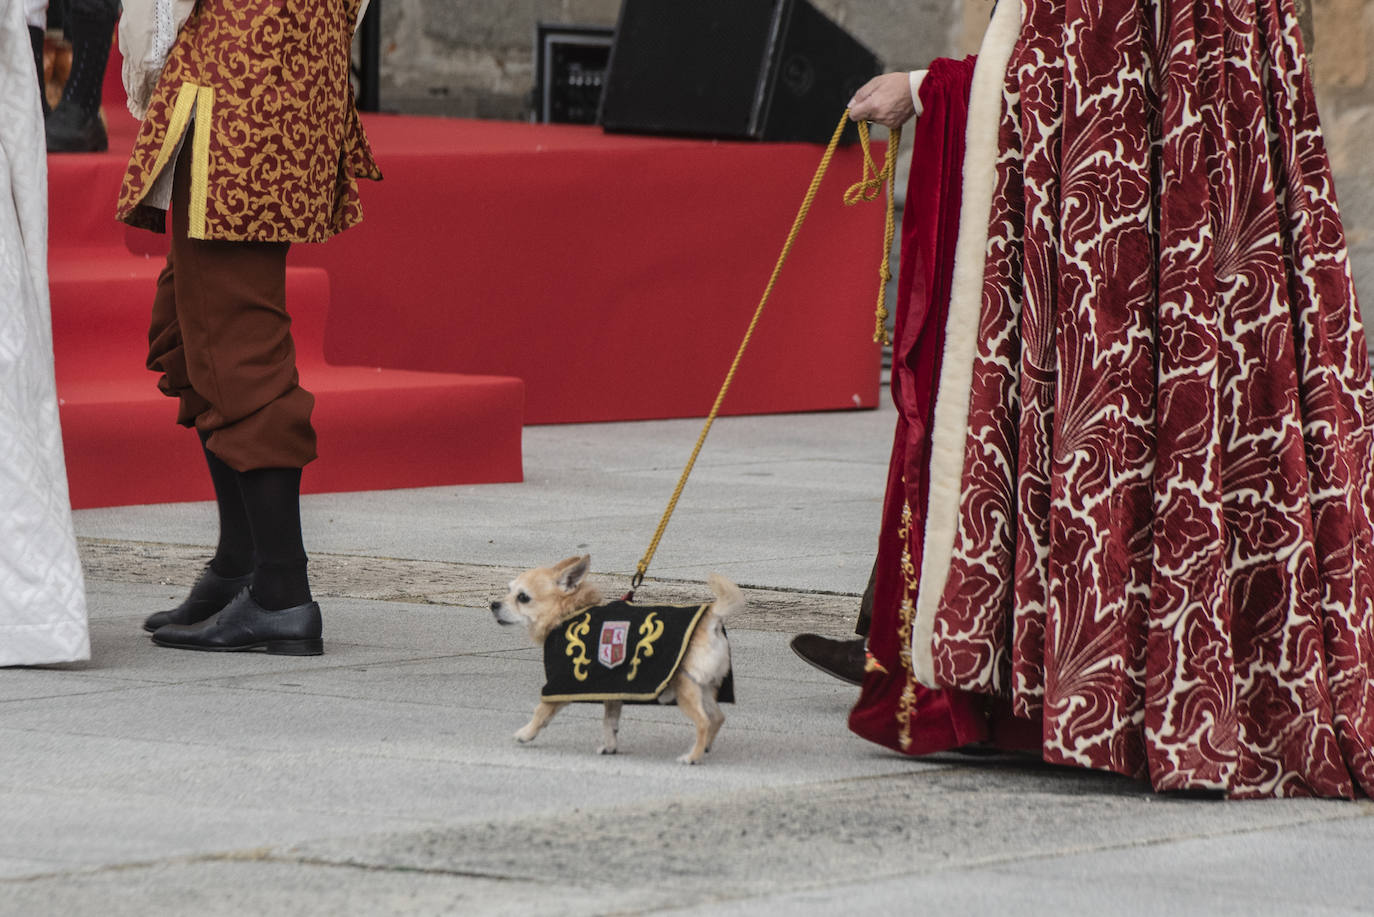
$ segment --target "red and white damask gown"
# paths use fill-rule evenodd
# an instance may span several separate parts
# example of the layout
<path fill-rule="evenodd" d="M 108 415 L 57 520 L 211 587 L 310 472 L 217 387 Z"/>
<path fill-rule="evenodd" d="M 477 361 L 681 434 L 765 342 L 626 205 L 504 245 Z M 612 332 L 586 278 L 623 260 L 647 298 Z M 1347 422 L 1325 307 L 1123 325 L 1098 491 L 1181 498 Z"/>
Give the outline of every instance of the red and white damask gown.
<path fill-rule="evenodd" d="M 887 672 L 870 672 L 850 723 L 861 735 L 913 754 L 981 740 L 1016 748 L 1029 735 L 1044 760 L 1144 777 L 1157 789 L 1220 789 L 1235 797 L 1373 794 L 1374 786 L 1374 401 L 1367 350 L 1296 16 L 1289 0 L 1095 0 L 1001 0 L 979 54 L 970 92 L 957 232 L 947 304 L 915 285 L 921 330 L 937 339 L 938 373 L 914 413 L 925 426 L 899 435 L 893 463 L 905 465 L 897 518 L 885 525 L 871 648 Z"/>

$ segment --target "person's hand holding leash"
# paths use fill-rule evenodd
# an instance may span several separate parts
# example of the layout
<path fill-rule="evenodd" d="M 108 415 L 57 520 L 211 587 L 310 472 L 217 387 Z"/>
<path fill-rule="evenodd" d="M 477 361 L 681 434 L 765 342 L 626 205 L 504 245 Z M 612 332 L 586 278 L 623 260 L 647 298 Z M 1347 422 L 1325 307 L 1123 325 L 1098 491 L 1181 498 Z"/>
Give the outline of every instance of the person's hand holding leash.
<path fill-rule="evenodd" d="M 858 90 L 848 104 L 851 121 L 868 121 L 880 124 L 890 129 L 899 127 L 916 114 L 909 74 L 902 72 L 891 72 L 872 78 Z"/>

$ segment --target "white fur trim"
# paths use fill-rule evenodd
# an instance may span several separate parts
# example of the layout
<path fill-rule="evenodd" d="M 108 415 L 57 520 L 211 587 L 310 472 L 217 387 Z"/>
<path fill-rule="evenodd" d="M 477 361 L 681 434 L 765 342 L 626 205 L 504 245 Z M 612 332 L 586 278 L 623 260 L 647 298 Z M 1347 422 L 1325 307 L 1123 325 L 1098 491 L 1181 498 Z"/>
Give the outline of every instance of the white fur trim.
<path fill-rule="evenodd" d="M 1000 0 L 985 34 L 974 70 L 968 113 L 959 234 L 957 238 L 943 361 L 931 434 L 930 483 L 922 562 L 912 634 L 912 657 L 915 677 L 926 686 L 935 686 L 932 643 L 935 617 L 946 585 L 958 527 L 965 444 L 968 430 L 969 395 L 979 326 L 991 204 L 994 190 L 1006 71 L 1022 25 L 1021 0 Z"/>

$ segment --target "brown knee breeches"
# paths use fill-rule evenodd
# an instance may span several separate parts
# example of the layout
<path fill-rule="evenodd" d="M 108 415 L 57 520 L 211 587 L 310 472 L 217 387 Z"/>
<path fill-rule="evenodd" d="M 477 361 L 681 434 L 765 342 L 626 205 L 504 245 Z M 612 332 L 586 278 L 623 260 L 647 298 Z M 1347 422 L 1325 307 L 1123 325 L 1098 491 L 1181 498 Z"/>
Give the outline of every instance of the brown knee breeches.
<path fill-rule="evenodd" d="M 315 398 L 299 385 L 289 318 L 285 308 L 285 268 L 289 243 L 209 241 L 187 238 L 190 154 L 179 155 L 173 182 L 171 250 L 157 284 L 149 336 L 148 369 L 162 373 L 157 385 L 166 394 L 180 399 L 177 422 L 207 434 L 206 448 L 238 471 L 275 467 L 302 467 L 316 457 L 315 431 L 309 421 Z"/>

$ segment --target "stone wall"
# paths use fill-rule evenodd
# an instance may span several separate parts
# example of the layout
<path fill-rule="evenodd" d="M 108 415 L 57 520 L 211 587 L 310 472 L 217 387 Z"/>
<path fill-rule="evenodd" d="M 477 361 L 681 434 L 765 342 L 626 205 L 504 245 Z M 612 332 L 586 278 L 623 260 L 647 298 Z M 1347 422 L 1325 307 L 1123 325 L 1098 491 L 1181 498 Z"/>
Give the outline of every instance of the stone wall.
<path fill-rule="evenodd" d="M 516 119 L 527 117 L 533 80 L 533 47 L 536 22 L 614 26 L 621 0 L 373 0 L 382 6 L 382 108 L 413 113 Z M 815 0 L 815 5 L 876 52 L 885 65 L 894 69 L 917 67 L 932 58 L 947 53 L 965 31 L 959 0 Z"/>
<path fill-rule="evenodd" d="M 614 25 L 620 0 L 373 0 L 381 4 L 383 45 L 381 98 L 384 109 L 416 113 L 511 119 L 527 118 L 533 79 L 534 30 L 537 22 Z M 1311 0 L 1318 99 L 1336 178 L 1336 185 L 1368 325 L 1374 326 L 1374 122 L 1374 0 Z M 915 68 L 941 54 L 963 54 L 975 50 L 992 7 L 992 0 L 815 0 L 817 6 L 875 51 L 888 68 Z"/>

